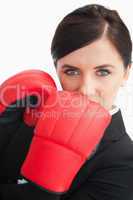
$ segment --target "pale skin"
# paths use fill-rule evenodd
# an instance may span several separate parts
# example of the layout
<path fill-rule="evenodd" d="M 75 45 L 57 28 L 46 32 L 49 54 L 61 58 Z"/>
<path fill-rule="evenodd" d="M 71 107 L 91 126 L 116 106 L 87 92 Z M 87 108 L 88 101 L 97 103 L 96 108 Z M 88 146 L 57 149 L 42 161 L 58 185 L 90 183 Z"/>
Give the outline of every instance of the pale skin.
<path fill-rule="evenodd" d="M 113 44 L 109 40 L 105 35 L 103 37 L 86 46 L 76 50 L 59 59 L 57 62 L 57 74 L 60 80 L 63 90 L 72 91 L 77 91 L 88 96 L 92 100 L 99 103 L 108 110 L 112 110 L 116 96 L 120 87 L 125 83 L 129 76 L 130 64 L 125 70 L 123 61 L 119 53 Z"/>

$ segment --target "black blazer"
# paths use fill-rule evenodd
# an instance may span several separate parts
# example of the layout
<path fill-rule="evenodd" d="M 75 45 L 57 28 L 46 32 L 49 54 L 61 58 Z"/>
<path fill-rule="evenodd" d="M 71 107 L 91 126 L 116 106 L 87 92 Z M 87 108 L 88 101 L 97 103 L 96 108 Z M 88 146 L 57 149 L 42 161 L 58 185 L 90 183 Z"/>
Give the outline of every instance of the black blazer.
<path fill-rule="evenodd" d="M 21 200 L 29 200 L 27 199 L 36 200 L 133 200 L 133 142 L 128 135 L 125 128 L 121 112 L 120 110 L 112 116 L 112 120 L 110 124 L 106 130 L 102 139 L 98 146 L 97 150 L 86 162 L 77 175 L 72 184 L 70 189 L 67 193 L 62 195 L 52 194 L 38 187 L 33 184 L 29 183 L 18 184 L 18 179 L 22 179 L 20 173 L 20 169 L 23 162 L 26 156 L 31 140 L 32 140 L 34 127 L 28 127 L 23 123 L 19 121 L 16 123 L 15 121 L 9 124 L 8 126 L 1 123 L 0 128 L 0 151 L 1 155 L 0 174 L 0 191 L 1 199 L 4 200 L 14 199 Z"/>

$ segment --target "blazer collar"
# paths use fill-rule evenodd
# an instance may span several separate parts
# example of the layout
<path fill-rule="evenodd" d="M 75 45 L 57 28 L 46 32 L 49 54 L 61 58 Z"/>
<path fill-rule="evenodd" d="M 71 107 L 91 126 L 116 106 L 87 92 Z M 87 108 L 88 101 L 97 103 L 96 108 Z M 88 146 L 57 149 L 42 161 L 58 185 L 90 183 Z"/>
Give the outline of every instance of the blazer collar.
<path fill-rule="evenodd" d="M 120 139 L 124 134 L 125 136 L 126 131 L 122 115 L 120 108 L 116 113 L 112 115 L 112 117 L 111 121 L 109 125 L 106 129 L 103 137 L 101 141 L 102 142 L 116 141 Z"/>

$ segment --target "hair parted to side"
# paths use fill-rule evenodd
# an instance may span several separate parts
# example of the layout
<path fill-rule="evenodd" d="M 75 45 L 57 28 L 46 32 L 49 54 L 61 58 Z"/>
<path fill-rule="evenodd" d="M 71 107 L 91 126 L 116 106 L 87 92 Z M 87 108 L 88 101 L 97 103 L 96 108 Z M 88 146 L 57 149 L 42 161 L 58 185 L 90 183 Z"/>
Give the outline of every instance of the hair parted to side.
<path fill-rule="evenodd" d="M 79 8 L 70 13 L 64 17 L 62 21 L 58 25 L 53 38 L 51 46 L 51 54 L 53 58 L 55 66 L 56 66 L 57 60 L 71 52 L 87 45 L 102 37 L 104 33 L 113 44 L 119 53 L 123 61 L 125 69 L 131 62 L 132 48 L 132 43 L 129 31 L 127 27 L 122 20 L 119 15 L 117 11 L 109 9 L 101 5 L 94 4 L 90 4 Z"/>

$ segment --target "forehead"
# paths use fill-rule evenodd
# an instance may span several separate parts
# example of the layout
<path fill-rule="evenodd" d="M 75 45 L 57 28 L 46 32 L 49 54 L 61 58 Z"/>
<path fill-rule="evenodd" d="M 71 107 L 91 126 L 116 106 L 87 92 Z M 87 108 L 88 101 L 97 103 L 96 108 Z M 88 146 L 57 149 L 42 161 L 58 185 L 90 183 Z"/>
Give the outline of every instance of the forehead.
<path fill-rule="evenodd" d="M 123 62 L 119 53 L 116 49 L 114 45 L 105 37 L 95 41 L 92 43 L 86 46 L 74 51 L 59 59 L 57 63 L 57 66 L 61 66 L 64 64 L 68 64 L 79 67 L 91 66 L 93 67 L 107 63 L 113 65 L 117 66 L 118 65 L 122 65 L 123 63 Z"/>

